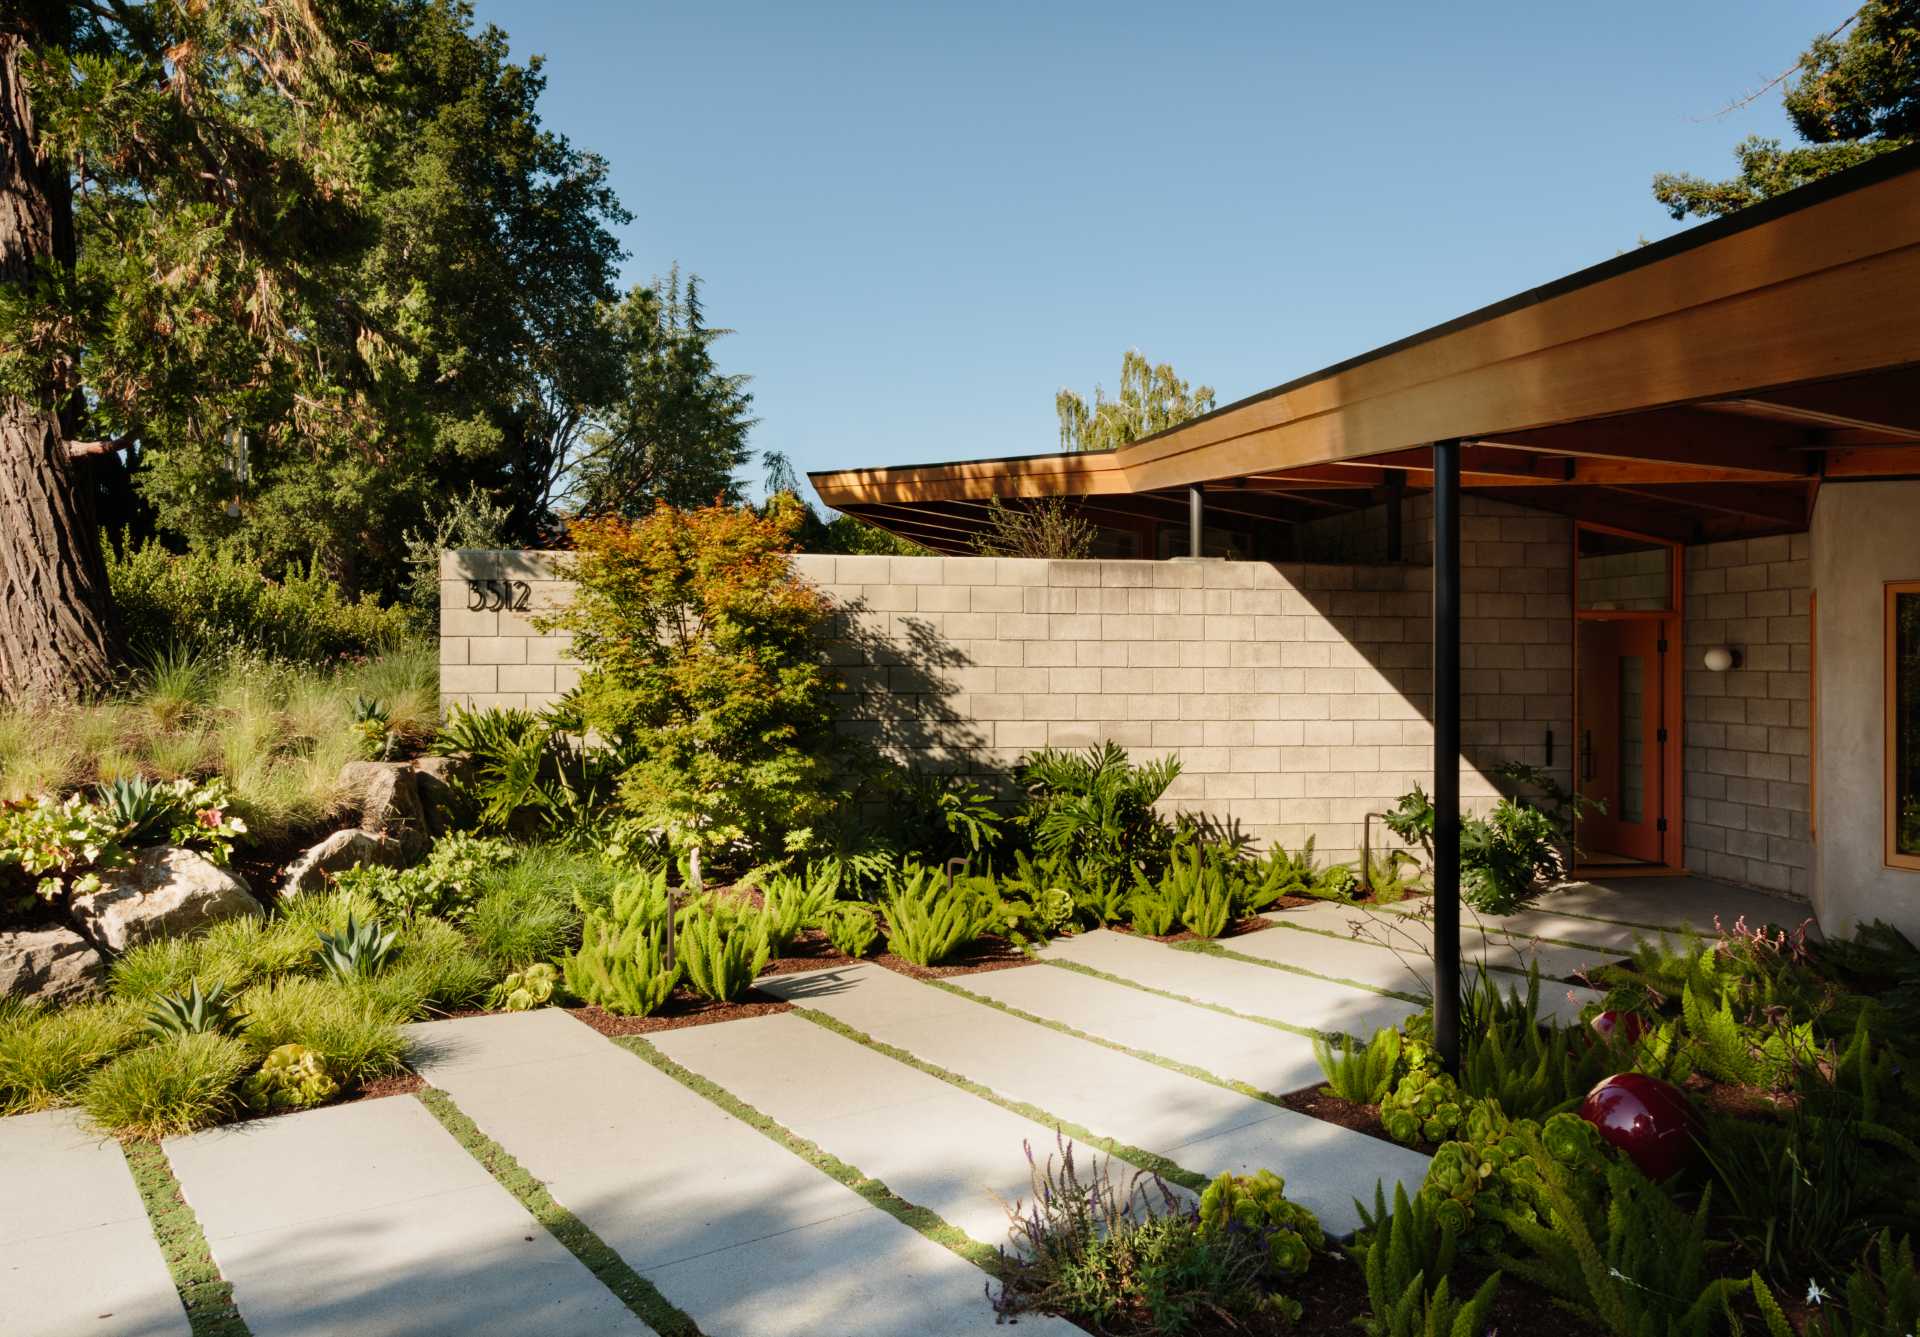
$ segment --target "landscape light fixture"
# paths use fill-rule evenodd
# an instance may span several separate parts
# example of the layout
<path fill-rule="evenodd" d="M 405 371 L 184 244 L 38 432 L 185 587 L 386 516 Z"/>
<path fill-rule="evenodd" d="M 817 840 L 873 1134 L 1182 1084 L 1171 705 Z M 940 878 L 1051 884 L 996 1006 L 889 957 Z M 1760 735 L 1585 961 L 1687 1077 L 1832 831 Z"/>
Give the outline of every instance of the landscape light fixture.
<path fill-rule="evenodd" d="M 1741 662 L 1740 652 L 1736 649 L 1725 645 L 1717 645 L 1706 649 L 1703 660 L 1705 668 L 1711 672 L 1720 673 L 1740 666 Z"/>

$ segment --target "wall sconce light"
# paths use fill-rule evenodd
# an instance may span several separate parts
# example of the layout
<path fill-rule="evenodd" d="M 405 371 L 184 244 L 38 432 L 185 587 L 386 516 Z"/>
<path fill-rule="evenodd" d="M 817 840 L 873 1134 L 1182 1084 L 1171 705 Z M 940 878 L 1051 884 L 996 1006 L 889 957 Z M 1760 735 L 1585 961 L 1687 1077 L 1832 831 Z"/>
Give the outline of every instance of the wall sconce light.
<path fill-rule="evenodd" d="M 1739 650 L 1728 646 L 1721 645 L 1708 648 L 1705 652 L 1703 661 L 1705 668 L 1711 672 L 1718 673 L 1739 667 L 1741 663 L 1741 656 Z"/>

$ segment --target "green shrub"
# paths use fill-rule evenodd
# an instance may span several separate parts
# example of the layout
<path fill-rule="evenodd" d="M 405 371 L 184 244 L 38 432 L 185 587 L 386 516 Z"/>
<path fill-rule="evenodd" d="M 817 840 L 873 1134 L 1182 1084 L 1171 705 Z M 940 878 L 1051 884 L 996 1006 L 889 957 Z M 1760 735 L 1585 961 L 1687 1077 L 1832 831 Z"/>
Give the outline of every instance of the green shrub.
<path fill-rule="evenodd" d="M 680 979 L 680 961 L 668 959 L 667 935 L 672 929 L 664 872 L 656 877 L 636 877 L 614 888 L 608 909 L 589 909 L 584 918 L 580 947 L 561 962 L 566 989 L 581 1000 L 624 1015 L 648 1016 L 666 1003 Z"/>
<path fill-rule="evenodd" d="M 494 966 L 471 948 L 458 930 L 441 920 L 425 918 L 413 921 L 399 933 L 393 957 L 385 967 L 373 975 L 354 979 L 353 987 L 376 1002 L 382 1010 L 395 1017 L 419 1019 L 480 1004 L 497 978 Z"/>
<path fill-rule="evenodd" d="M 1210 858 L 1205 847 L 1194 843 L 1184 853 L 1177 847 L 1162 880 L 1163 895 L 1180 906 L 1181 923 L 1198 937 L 1210 939 L 1219 937 L 1233 920 L 1236 897 L 1225 868 L 1217 858 Z"/>
<path fill-rule="evenodd" d="M 1251 871 L 1246 902 L 1246 912 L 1253 912 L 1271 905 L 1283 897 L 1307 897 L 1345 902 L 1352 899 L 1354 871 L 1346 865 L 1334 864 L 1322 868 L 1316 857 L 1314 838 L 1310 835 L 1301 850 L 1290 852 L 1276 842 Z"/>
<path fill-rule="evenodd" d="M 518 858 L 481 878 L 478 895 L 462 923 L 477 949 L 498 968 L 511 969 L 558 957 L 576 941 L 582 918 L 575 899 L 593 897 L 601 884 L 612 880 L 613 874 L 596 859 L 542 846 L 524 851 Z"/>
<path fill-rule="evenodd" d="M 359 988 L 331 980 L 284 978 L 249 990 L 242 1000 L 246 1010 L 242 1034 L 261 1056 L 285 1044 L 302 1044 L 317 1052 L 332 1075 L 343 1084 L 352 1085 L 402 1070 L 406 1046 L 393 1012 Z"/>
<path fill-rule="evenodd" d="M 867 905 L 851 902 L 839 902 L 828 907 L 816 923 L 834 949 L 849 957 L 860 959 L 871 951 L 879 936 L 879 928 L 875 912 Z"/>
<path fill-rule="evenodd" d="M 939 964 L 978 939 L 983 928 L 982 908 L 970 891 L 947 885 L 943 871 L 910 864 L 892 884 L 882 906 L 887 926 L 887 949 L 905 960 L 924 967 Z"/>
<path fill-rule="evenodd" d="M 66 1103 L 95 1068 L 142 1040 L 142 1016 L 138 1009 L 122 1003 L 89 1003 L 53 1010 L 33 1005 L 0 1012 L 0 1115 L 39 1110 Z"/>
<path fill-rule="evenodd" d="M 455 832 L 438 839 L 420 863 L 403 869 L 380 865 L 359 865 L 334 874 L 334 882 L 340 889 L 365 895 L 385 911 L 403 918 L 419 915 L 461 916 L 475 902 L 485 875 L 514 859 L 514 848 L 504 840 Z"/>
<path fill-rule="evenodd" d="M 1392 1089 L 1400 1068 L 1402 1041 L 1400 1032 L 1391 1028 L 1380 1028 L 1364 1046 L 1349 1036 L 1340 1035 L 1337 1049 L 1323 1037 L 1316 1037 L 1313 1042 L 1315 1055 L 1328 1081 L 1327 1090 L 1339 1098 L 1363 1104 L 1380 1104 Z"/>
<path fill-rule="evenodd" d="M 769 878 L 763 892 L 763 906 L 766 912 L 769 938 L 776 955 L 783 953 L 794 941 L 805 926 L 818 922 L 834 903 L 835 887 L 824 879 L 809 879 L 804 873 L 780 872 Z"/>
<path fill-rule="evenodd" d="M 1439 1143 L 1455 1136 L 1463 1125 L 1473 1101 L 1461 1093 L 1454 1078 L 1430 1065 L 1412 1067 L 1380 1102 L 1381 1123 L 1390 1137 L 1404 1144 Z"/>
<path fill-rule="evenodd" d="M 1172 838 L 1172 826 L 1154 807 L 1180 773 L 1180 762 L 1171 757 L 1136 766 L 1119 745 L 1109 742 L 1082 752 L 1043 749 L 1020 758 L 1015 777 L 1027 796 L 1027 809 L 1020 819 L 1038 852 L 1064 856 L 1103 875 L 1125 877 L 1143 867 L 1158 865 Z"/>
<path fill-rule="evenodd" d="M 1417 1195 L 1410 1201 L 1403 1186 L 1396 1183 L 1392 1212 L 1389 1216 L 1383 1191 L 1376 1183 L 1372 1213 L 1360 1206 L 1363 1224 L 1351 1252 L 1360 1264 L 1366 1284 L 1371 1316 L 1361 1322 L 1369 1337 L 1452 1337 L 1456 1316 L 1449 1311 L 1455 1307 L 1444 1289 L 1454 1264 L 1458 1236 L 1453 1225 L 1438 1218 L 1429 1199 Z M 1480 1337 L 1483 1327 L 1469 1325 L 1462 1337 Z M 1440 1279 L 1439 1286 L 1430 1292 L 1424 1283 L 1427 1276 Z M 1465 1308 L 1478 1313 L 1479 1295 Z"/>
<path fill-rule="evenodd" d="M 1546 883 L 1564 871 L 1564 859 L 1554 818 L 1538 808 L 1520 805 L 1503 797 L 1485 818 L 1464 814 L 1460 818 L 1460 893 L 1462 901 L 1484 915 L 1499 916 L 1511 915 L 1531 904 Z M 1400 839 L 1423 848 L 1431 865 L 1435 814 L 1429 796 L 1418 785 L 1384 815 L 1386 825 Z"/>
<path fill-rule="evenodd" d="M 267 1055 L 259 1070 L 247 1078 L 242 1087 L 242 1099 L 248 1108 L 262 1112 L 276 1112 L 317 1106 L 334 1097 L 339 1089 L 319 1051 L 299 1044 L 287 1044 L 276 1048 Z"/>
<path fill-rule="evenodd" d="M 691 917 L 676 939 L 676 951 L 681 958 L 688 983 L 702 996 L 722 1003 L 736 1000 L 746 992 L 765 965 L 771 951 L 764 913 L 726 916 L 713 909 L 705 909 Z"/>
<path fill-rule="evenodd" d="M 676 849 L 699 855 L 728 850 L 763 858 L 783 849 L 785 832 L 809 828 L 836 804 L 835 757 L 844 745 L 835 731 L 825 647 L 830 611 L 824 595 L 794 574 L 789 554 L 797 517 L 783 510 L 760 516 L 748 508 L 716 506 L 682 510 L 662 505 L 640 520 L 600 519 L 571 524 L 573 602 L 541 625 L 568 631 L 585 669 L 571 702 L 582 730 L 618 742 L 628 760 L 618 785 L 622 805 L 648 825 L 669 832 Z"/>
<path fill-rule="evenodd" d="M 1168 883 L 1154 884 L 1136 869 L 1133 888 L 1127 903 L 1131 925 L 1136 932 L 1157 938 L 1172 933 L 1185 905 Z"/>
<path fill-rule="evenodd" d="M 1065 1314 L 1092 1331 L 1148 1331 L 1165 1334 L 1241 1329 L 1244 1321 L 1298 1311 L 1285 1297 L 1270 1296 L 1261 1282 L 1272 1261 L 1260 1238 L 1248 1231 L 1209 1229 L 1157 1179 L 1138 1174 L 1124 1193 L 1114 1187 L 1107 1166 L 1096 1158 L 1086 1179 L 1079 1176 L 1072 1144 L 1061 1141 L 1059 1161 L 1050 1156 L 1043 1167 L 1027 1149 L 1033 1184 L 1032 1201 L 1009 1208 L 1011 1249 L 1003 1250 L 1002 1291 L 991 1299 L 1002 1319 L 1033 1311 Z"/>
<path fill-rule="evenodd" d="M 1202 1194 L 1198 1210 L 1203 1235 L 1216 1241 L 1230 1235 L 1242 1235 L 1264 1251 L 1268 1279 L 1281 1279 L 1305 1273 L 1315 1252 L 1324 1249 L 1325 1237 L 1317 1217 L 1308 1209 L 1286 1199 L 1284 1179 L 1264 1168 L 1250 1177 L 1222 1172 Z M 1287 1300 L 1281 1310 L 1291 1319 L 1299 1318 L 1298 1304 Z"/>
<path fill-rule="evenodd" d="M 114 599 L 136 653 L 177 649 L 208 660 L 247 654 L 296 664 L 375 654 L 399 642 L 409 630 L 405 609 L 383 608 L 370 596 L 352 601 L 315 563 L 303 571 L 295 567 L 280 581 L 266 580 L 252 556 L 230 549 L 172 554 L 152 541 L 118 550 L 107 545 L 108 572 Z"/>
<path fill-rule="evenodd" d="M 213 1033 L 183 1035 L 123 1054 L 92 1074 L 81 1092 L 81 1102 L 91 1120 L 102 1129 L 123 1136 L 163 1137 L 185 1133 L 227 1120 L 236 1108 L 238 1084 L 253 1064 L 252 1053 L 240 1040 Z"/>

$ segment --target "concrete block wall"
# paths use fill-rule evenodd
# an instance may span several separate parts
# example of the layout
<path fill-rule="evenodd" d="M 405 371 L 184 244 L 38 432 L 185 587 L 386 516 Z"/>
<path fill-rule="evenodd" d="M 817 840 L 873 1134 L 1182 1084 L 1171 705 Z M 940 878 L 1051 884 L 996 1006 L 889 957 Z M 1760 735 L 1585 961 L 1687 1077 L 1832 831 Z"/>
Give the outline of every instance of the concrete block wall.
<path fill-rule="evenodd" d="M 1684 772 L 1686 861 L 1691 870 L 1711 877 L 1805 897 L 1811 895 L 1810 758 L 1812 642 L 1810 620 L 1811 538 L 1801 534 L 1693 546 L 1686 550 L 1684 641 Z M 1709 672 L 1701 662 L 1706 648 L 1725 644 L 1740 652 L 1741 666 L 1722 673 Z"/>
<path fill-rule="evenodd" d="M 1425 566 L 804 556 L 794 564 L 835 603 L 838 621 L 831 653 L 846 689 L 836 698 L 843 728 L 920 765 L 984 776 L 1000 775 L 1023 752 L 1043 746 L 1086 747 L 1110 738 L 1141 757 L 1176 754 L 1185 769 L 1169 799 L 1240 823 L 1256 840 L 1298 847 L 1311 835 L 1323 856 L 1351 860 L 1360 848 L 1363 821 L 1416 784 L 1431 786 L 1430 573 Z M 1483 773 L 1503 758 L 1542 762 L 1547 729 L 1559 739 L 1558 763 L 1569 757 L 1571 673 L 1567 546 L 1546 532 L 1557 519 L 1478 509 L 1464 520 L 1463 795 L 1484 805 L 1496 792 Z M 442 691 L 446 702 L 538 708 L 578 677 L 562 638 L 537 632 L 528 617 L 568 597 L 551 553 L 451 552 L 442 557 Z M 526 582 L 528 612 L 472 610 L 468 580 Z"/>

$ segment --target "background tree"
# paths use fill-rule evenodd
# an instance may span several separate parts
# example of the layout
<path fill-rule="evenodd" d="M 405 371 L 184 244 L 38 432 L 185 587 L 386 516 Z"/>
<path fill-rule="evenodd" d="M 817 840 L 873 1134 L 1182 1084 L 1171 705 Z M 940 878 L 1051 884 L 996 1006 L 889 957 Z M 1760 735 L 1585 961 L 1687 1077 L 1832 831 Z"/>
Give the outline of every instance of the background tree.
<path fill-rule="evenodd" d="M 1112 449 L 1167 429 L 1212 410 L 1215 400 L 1211 386 L 1190 387 L 1168 363 L 1153 365 L 1136 349 L 1124 353 L 1117 399 L 1106 400 L 1103 388 L 1097 385 L 1091 407 L 1073 390 L 1062 388 L 1056 398 L 1062 449 L 1078 451 Z"/>
<path fill-rule="evenodd" d="M 740 501 L 742 485 L 737 473 L 751 455 L 746 440 L 754 423 L 747 375 L 720 372 L 713 356 L 712 344 L 731 331 L 706 325 L 697 275 L 682 281 L 677 267 L 665 278 L 634 289 L 605 317 L 605 336 L 617 359 L 616 384 L 608 403 L 594 415 L 577 462 L 571 465 L 567 497 L 583 516 L 644 516 L 661 502 L 679 508 Z"/>
<path fill-rule="evenodd" d="M 1741 170 L 1731 179 L 1715 182 L 1689 174 L 1660 173 L 1654 179 L 1653 194 L 1675 217 L 1724 215 L 1783 193 L 1920 139 L 1920 0 L 1868 0 L 1843 27 L 1815 40 L 1787 76 L 1784 103 L 1803 146 L 1786 147 L 1777 139 L 1750 136 L 1734 149 Z"/>
<path fill-rule="evenodd" d="M 1079 559 L 1091 556 L 1097 532 L 1096 526 L 1084 518 L 1065 498 L 1037 498 L 1016 506 L 1007 506 L 998 499 L 989 499 L 986 527 L 974 540 L 974 547 L 981 555 L 1030 558 Z"/>
<path fill-rule="evenodd" d="M 196 4 L 15 0 L 0 11 L 0 696 L 15 701 L 54 699 L 105 686 L 119 648 L 93 506 L 72 461 L 126 445 L 154 407 L 211 449 L 237 417 L 269 403 L 315 441 L 367 438 L 367 394 L 391 359 L 359 304 L 337 290 L 344 262 L 367 235 L 361 200 L 371 118 L 349 113 L 372 84 L 371 65 L 334 6 L 297 0 Z"/>

